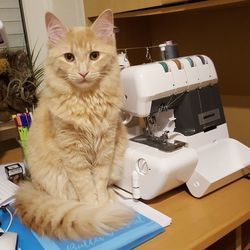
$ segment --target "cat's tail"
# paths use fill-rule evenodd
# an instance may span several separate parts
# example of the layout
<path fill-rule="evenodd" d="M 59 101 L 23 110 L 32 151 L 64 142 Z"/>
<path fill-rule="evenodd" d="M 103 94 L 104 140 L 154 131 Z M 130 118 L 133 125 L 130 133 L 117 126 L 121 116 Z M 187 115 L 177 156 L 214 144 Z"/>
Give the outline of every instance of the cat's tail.
<path fill-rule="evenodd" d="M 131 209 L 124 206 L 117 202 L 111 202 L 101 207 L 92 207 L 85 203 L 60 199 L 51 196 L 41 191 L 36 190 L 31 183 L 25 182 L 20 187 L 16 194 L 15 208 L 15 212 L 20 218 L 22 223 L 33 230 L 40 235 L 46 235 L 53 238 L 64 239 L 81 239 L 104 234 L 110 231 L 115 230 L 127 224 L 133 218 L 133 213 Z"/>

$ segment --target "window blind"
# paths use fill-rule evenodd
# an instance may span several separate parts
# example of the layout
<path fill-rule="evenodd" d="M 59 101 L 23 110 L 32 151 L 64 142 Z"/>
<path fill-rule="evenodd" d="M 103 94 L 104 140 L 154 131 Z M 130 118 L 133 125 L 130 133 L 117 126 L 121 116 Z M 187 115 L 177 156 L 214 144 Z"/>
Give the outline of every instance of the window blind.
<path fill-rule="evenodd" d="M 20 10 L 19 1 L 17 0 L 0 0 L 0 19 L 3 23 L 7 34 L 8 36 L 9 48 L 12 49 L 26 49 L 24 35 Z"/>

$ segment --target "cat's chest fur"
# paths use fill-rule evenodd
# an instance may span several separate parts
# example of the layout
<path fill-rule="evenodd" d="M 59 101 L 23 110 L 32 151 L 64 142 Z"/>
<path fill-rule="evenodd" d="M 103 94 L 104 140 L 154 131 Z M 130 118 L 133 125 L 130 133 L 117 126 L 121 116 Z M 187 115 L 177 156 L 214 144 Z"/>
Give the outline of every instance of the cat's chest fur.
<path fill-rule="evenodd" d="M 78 98 L 72 97 L 68 99 L 66 98 L 63 99 L 57 98 L 53 106 L 46 106 L 49 110 L 50 118 L 49 118 L 52 124 L 53 136 L 56 143 L 64 152 L 68 150 L 74 150 L 83 156 L 91 156 L 93 158 L 103 145 L 113 144 L 115 139 L 117 125 L 119 121 L 119 107 L 113 102 L 112 104 L 112 98 L 103 99 L 100 95 L 97 97 L 93 96 L 89 96 L 85 98 Z"/>
<path fill-rule="evenodd" d="M 66 129 L 70 126 L 79 132 L 85 132 L 92 131 L 95 135 L 95 129 L 97 133 L 98 132 L 108 130 L 118 119 L 119 112 L 120 106 L 120 100 L 119 96 L 108 96 L 100 91 L 96 93 L 91 95 L 77 96 L 78 95 L 63 96 L 57 96 L 53 98 L 48 102 L 49 106 L 46 107 L 50 112 L 55 123 L 58 121 L 63 125 L 61 129 Z M 44 102 L 47 102 L 45 98 Z"/>

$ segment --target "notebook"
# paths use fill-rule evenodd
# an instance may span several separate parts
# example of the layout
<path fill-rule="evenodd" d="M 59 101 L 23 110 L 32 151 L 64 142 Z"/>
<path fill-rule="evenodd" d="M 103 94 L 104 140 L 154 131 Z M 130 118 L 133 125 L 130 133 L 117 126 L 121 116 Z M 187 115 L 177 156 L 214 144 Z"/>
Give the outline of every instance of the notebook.
<path fill-rule="evenodd" d="M 120 201 L 133 208 L 136 212 L 136 216 L 131 223 L 117 231 L 111 232 L 104 236 L 96 237 L 86 240 L 74 241 L 66 240 L 62 241 L 58 240 L 54 240 L 47 237 L 41 237 L 20 223 L 20 222 L 17 216 L 13 216 L 13 221 L 9 230 L 11 232 L 16 232 L 18 235 L 18 244 L 19 250 L 86 250 L 90 249 L 97 250 L 127 250 L 132 249 L 150 239 L 163 232 L 166 226 L 170 225 L 172 223 L 172 219 L 143 203 L 137 200 L 133 200 L 131 194 L 128 193 L 119 189 L 114 190 L 120 195 Z M 5 229 L 10 221 L 9 214 L 0 209 L 0 222 L 2 222 L 1 228 Z M 0 168 L 0 178 L 3 175 Z"/>
<path fill-rule="evenodd" d="M 9 231 L 12 232 L 16 232 L 18 235 L 18 246 L 20 250 L 69 250 L 73 249 L 82 250 L 86 250 L 90 249 L 97 250 L 128 250 L 133 248 L 150 239 L 164 231 L 164 227 L 143 215 L 137 212 L 134 220 L 129 224 L 119 230 L 110 233 L 104 236 L 99 237 L 95 237 L 87 240 L 73 241 L 67 240 L 62 241 L 58 240 L 53 240 L 47 237 L 41 237 L 36 234 L 21 224 L 18 218 L 14 216 L 12 224 Z M 2 211 L 0 213 L 0 219 L 2 222 L 2 228 L 4 229 L 7 225 L 9 221 L 9 214 Z"/>

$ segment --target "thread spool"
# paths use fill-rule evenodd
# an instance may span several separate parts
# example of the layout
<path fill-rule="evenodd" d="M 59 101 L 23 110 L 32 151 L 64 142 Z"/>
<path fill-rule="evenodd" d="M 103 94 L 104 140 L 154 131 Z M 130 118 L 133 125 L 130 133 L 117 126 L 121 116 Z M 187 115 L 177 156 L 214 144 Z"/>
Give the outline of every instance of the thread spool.
<path fill-rule="evenodd" d="M 165 44 L 166 51 L 167 57 L 167 59 L 178 58 L 179 56 L 178 44 L 174 43 L 171 39 L 170 41 L 166 41 Z"/>
<path fill-rule="evenodd" d="M 166 48 L 166 44 L 164 43 L 165 44 L 161 44 L 159 45 L 160 51 L 160 57 L 162 61 L 167 60 Z"/>

